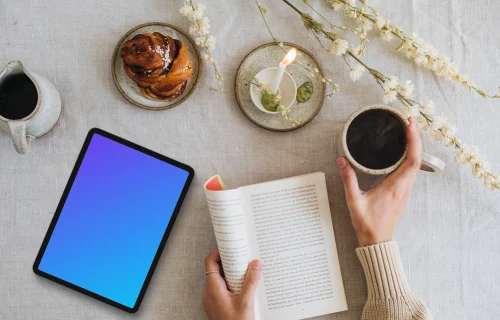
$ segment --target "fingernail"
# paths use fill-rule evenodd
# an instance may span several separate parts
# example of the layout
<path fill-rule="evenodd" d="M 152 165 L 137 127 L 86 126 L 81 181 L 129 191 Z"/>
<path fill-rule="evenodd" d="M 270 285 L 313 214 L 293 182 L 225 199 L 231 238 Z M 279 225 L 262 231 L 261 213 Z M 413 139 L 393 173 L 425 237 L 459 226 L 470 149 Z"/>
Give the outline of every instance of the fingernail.
<path fill-rule="evenodd" d="M 262 264 L 260 260 L 254 260 L 253 262 L 252 260 L 250 267 L 251 265 L 251 268 L 259 270 L 263 269 L 262 268 Z"/>
<path fill-rule="evenodd" d="M 416 127 L 416 123 L 414 118 L 412 117 L 409 118 L 411 129 L 415 131 Z"/>
<path fill-rule="evenodd" d="M 347 163 L 347 160 L 343 157 L 338 157 L 336 162 L 338 167 L 341 169 L 346 167 Z"/>

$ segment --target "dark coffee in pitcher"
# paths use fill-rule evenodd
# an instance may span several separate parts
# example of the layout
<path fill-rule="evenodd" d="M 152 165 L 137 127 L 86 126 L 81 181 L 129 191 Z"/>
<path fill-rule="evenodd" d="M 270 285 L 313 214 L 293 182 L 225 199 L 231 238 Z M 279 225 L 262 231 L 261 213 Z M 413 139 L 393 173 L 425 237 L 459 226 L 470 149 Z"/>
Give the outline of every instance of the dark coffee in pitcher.
<path fill-rule="evenodd" d="M 390 167 L 398 162 L 404 154 L 407 142 L 405 124 L 395 115 L 389 111 L 378 109 L 364 111 L 353 120 L 348 129 L 347 134 L 347 146 L 350 153 L 355 160 L 361 165 L 370 169 L 384 169 Z"/>
<path fill-rule="evenodd" d="M 31 114 L 36 107 L 38 99 L 38 93 L 36 87 L 30 78 L 24 74 L 18 74 L 10 76 L 0 83 L 0 116 L 1 116 L 7 119 L 14 120 L 22 119 Z"/>

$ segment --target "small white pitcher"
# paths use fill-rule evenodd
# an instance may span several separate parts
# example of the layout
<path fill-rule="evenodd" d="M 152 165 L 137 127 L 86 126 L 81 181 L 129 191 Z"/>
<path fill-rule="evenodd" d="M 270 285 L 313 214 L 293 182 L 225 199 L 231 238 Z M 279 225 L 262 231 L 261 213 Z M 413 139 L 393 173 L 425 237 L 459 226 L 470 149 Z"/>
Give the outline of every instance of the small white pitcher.
<path fill-rule="evenodd" d="M 29 150 L 31 141 L 43 135 L 52 129 L 60 117 L 61 111 L 61 100 L 59 92 L 53 84 L 46 78 L 40 75 L 26 70 L 20 61 L 10 61 L 0 74 L 0 84 L 11 76 L 20 74 L 24 74 L 32 81 L 36 88 L 37 92 L 37 102 L 35 107 L 30 114 L 21 119 L 8 119 L 0 115 L 0 125 L 5 131 L 10 132 L 16 151 L 20 154 L 26 154 Z"/>

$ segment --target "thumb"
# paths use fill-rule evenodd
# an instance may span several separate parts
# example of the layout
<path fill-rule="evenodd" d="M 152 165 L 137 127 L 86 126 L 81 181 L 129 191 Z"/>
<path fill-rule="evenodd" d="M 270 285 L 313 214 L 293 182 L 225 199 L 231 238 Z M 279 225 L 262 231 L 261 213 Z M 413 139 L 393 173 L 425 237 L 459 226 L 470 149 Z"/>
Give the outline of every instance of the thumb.
<path fill-rule="evenodd" d="M 344 186 L 346 197 L 348 203 L 352 201 L 358 197 L 361 192 L 359 188 L 357 177 L 355 172 L 345 157 L 337 157 L 337 163 Z"/>
<path fill-rule="evenodd" d="M 260 260 L 253 260 L 249 265 L 244 281 L 243 286 L 241 293 L 241 298 L 243 302 L 247 305 L 252 305 L 253 307 L 254 302 L 255 294 L 262 272 L 262 264 Z"/>

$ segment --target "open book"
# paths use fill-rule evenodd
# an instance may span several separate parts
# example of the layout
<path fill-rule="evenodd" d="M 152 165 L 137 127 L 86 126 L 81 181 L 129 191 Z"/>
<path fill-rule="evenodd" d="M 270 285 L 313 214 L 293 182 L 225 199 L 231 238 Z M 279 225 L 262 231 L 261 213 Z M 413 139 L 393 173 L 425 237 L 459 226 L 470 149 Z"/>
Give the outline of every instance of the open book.
<path fill-rule="evenodd" d="M 226 190 L 220 176 L 214 176 L 205 185 L 205 191 L 226 281 L 230 290 L 240 293 L 249 262 L 258 258 L 263 262 L 263 274 L 257 290 L 255 310 L 256 319 L 302 319 L 347 310 L 347 305 L 339 265 L 327 193 L 324 172 L 305 175 L 247 186 L 231 190 Z"/>

